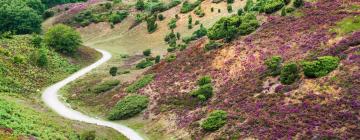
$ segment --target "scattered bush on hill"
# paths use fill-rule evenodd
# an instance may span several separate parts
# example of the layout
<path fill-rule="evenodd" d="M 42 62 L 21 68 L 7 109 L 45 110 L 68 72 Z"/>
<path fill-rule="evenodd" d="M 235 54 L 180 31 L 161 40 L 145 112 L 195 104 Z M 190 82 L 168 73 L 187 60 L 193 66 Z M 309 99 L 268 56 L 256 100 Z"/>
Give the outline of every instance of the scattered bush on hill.
<path fill-rule="evenodd" d="M 96 140 L 96 133 L 95 135 L 96 131 L 87 131 L 80 134 L 80 140 Z"/>
<path fill-rule="evenodd" d="M 145 68 L 153 65 L 154 63 L 152 61 L 145 59 L 147 60 L 143 60 L 139 62 L 136 66 L 136 68 L 140 69 L 144 69 Z"/>
<path fill-rule="evenodd" d="M 298 8 L 304 5 L 304 1 L 302 0 L 294 0 L 294 1 L 293 3 L 294 7 Z"/>
<path fill-rule="evenodd" d="M 228 13 L 232 13 L 233 12 L 232 5 L 228 4 L 230 5 L 227 5 L 227 9 Z"/>
<path fill-rule="evenodd" d="M 193 12 L 199 17 L 204 17 L 205 15 L 204 11 L 201 9 L 201 6 L 197 6 L 199 7 Z"/>
<path fill-rule="evenodd" d="M 38 50 L 38 54 L 37 65 L 41 67 L 46 67 L 48 64 L 48 56 L 47 58 L 48 52 L 47 52 L 48 50 L 43 47 Z"/>
<path fill-rule="evenodd" d="M 50 28 L 46 33 L 44 39 L 45 44 L 48 46 L 53 48 L 57 51 L 65 54 L 69 54 L 71 55 L 75 53 L 78 47 L 80 47 L 81 43 L 82 43 L 80 35 L 77 31 L 72 28 L 68 26 L 62 24 L 58 24 Z"/>
<path fill-rule="evenodd" d="M 241 9 L 238 9 L 237 14 L 238 16 L 242 16 L 244 13 L 243 9 L 239 8 Z"/>
<path fill-rule="evenodd" d="M 285 64 L 282 69 L 280 75 L 280 80 L 282 84 L 286 84 L 289 85 L 293 83 L 300 77 L 299 75 L 299 71 L 296 63 L 287 63 L 289 64 Z"/>
<path fill-rule="evenodd" d="M 161 58 L 160 55 L 157 55 L 155 58 L 155 63 L 159 63 Z"/>
<path fill-rule="evenodd" d="M 114 13 L 109 16 L 109 22 L 114 23 L 112 24 L 116 24 L 119 23 L 127 17 L 129 13 L 126 11 L 118 11 Z"/>
<path fill-rule="evenodd" d="M 175 60 L 176 60 L 176 55 L 172 54 L 171 54 L 165 58 L 166 62 L 171 62 Z"/>
<path fill-rule="evenodd" d="M 127 93 L 134 93 L 141 88 L 145 87 L 148 84 L 153 80 L 154 76 L 153 74 L 147 74 L 149 75 L 145 75 L 140 79 L 136 81 L 132 84 L 128 86 L 125 90 Z"/>
<path fill-rule="evenodd" d="M 159 20 L 161 21 L 165 19 L 166 18 L 162 15 L 164 14 L 159 14 L 158 17 Z"/>
<path fill-rule="evenodd" d="M 196 2 L 192 3 L 188 2 L 190 1 L 185 1 L 182 6 L 180 12 L 181 13 L 187 13 L 191 11 L 201 4 L 202 2 L 202 0 L 197 0 Z"/>
<path fill-rule="evenodd" d="M 222 110 L 213 110 L 206 119 L 202 122 L 200 126 L 205 130 L 208 131 L 213 131 L 217 130 L 226 124 L 227 118 L 227 112 L 226 112 Z"/>
<path fill-rule="evenodd" d="M 149 33 L 152 33 L 156 31 L 157 27 L 156 20 L 156 16 L 152 15 L 153 16 L 149 16 L 146 20 L 147 24 L 147 29 Z"/>
<path fill-rule="evenodd" d="M 206 51 L 208 51 L 219 48 L 224 44 L 211 40 L 210 41 L 210 42 L 205 45 L 204 50 Z"/>
<path fill-rule="evenodd" d="M 105 92 L 110 90 L 114 88 L 115 87 L 120 84 L 120 81 L 118 80 L 110 80 L 103 82 L 93 87 L 92 90 L 93 92 L 98 94 L 99 93 Z"/>
<path fill-rule="evenodd" d="M 278 76 L 281 72 L 282 67 L 281 62 L 282 64 L 282 58 L 279 56 L 273 56 L 265 60 L 265 63 L 267 67 L 267 72 L 268 70 L 269 75 L 274 76 Z"/>
<path fill-rule="evenodd" d="M 245 35 L 249 34 L 254 31 L 260 26 L 258 21 L 257 20 L 255 15 L 247 13 L 248 14 L 246 14 L 242 16 L 234 15 L 230 17 L 224 17 L 222 18 L 213 25 L 208 31 L 208 36 L 211 40 L 224 39 L 228 42 L 229 41 L 230 41 L 239 35 Z"/>
<path fill-rule="evenodd" d="M 245 11 L 251 11 L 264 12 L 268 14 L 274 13 L 275 12 L 279 10 L 285 6 L 285 4 L 284 0 L 274 0 L 262 1 L 258 1 L 254 2 L 253 0 L 247 0 L 247 2 L 244 8 Z"/>
<path fill-rule="evenodd" d="M 319 57 L 317 60 L 313 61 L 306 61 L 302 63 L 303 71 L 304 71 L 304 75 L 310 78 L 316 78 L 321 77 L 326 75 L 337 68 L 339 64 L 340 60 L 338 57 L 328 56 L 322 56 L 324 57 Z"/>
<path fill-rule="evenodd" d="M 168 24 L 169 29 L 171 29 L 172 30 L 176 28 L 178 26 L 176 25 L 177 19 L 176 18 L 172 18 Z"/>
<path fill-rule="evenodd" d="M 136 5 L 135 3 L 135 8 L 138 10 L 144 10 L 145 8 L 145 4 L 143 0 L 137 0 Z"/>
<path fill-rule="evenodd" d="M 109 114 L 108 120 L 117 120 L 126 119 L 134 116 L 138 114 L 145 109 L 146 109 L 149 101 L 148 97 L 141 95 L 128 95 L 123 99 L 118 102 L 112 109 Z"/>
<path fill-rule="evenodd" d="M 113 76 L 116 76 L 117 74 L 118 68 L 116 67 L 111 67 L 109 71 L 109 74 Z"/>
<path fill-rule="evenodd" d="M 143 51 L 143 55 L 146 56 L 150 56 L 151 54 L 151 49 L 147 49 Z"/>
<path fill-rule="evenodd" d="M 201 77 L 197 82 L 197 83 L 199 87 L 200 88 L 198 88 L 190 93 L 191 96 L 196 97 L 200 100 L 203 101 L 205 101 L 212 97 L 213 92 L 213 88 L 211 84 L 211 77 L 209 76 L 203 76 L 205 77 Z"/>

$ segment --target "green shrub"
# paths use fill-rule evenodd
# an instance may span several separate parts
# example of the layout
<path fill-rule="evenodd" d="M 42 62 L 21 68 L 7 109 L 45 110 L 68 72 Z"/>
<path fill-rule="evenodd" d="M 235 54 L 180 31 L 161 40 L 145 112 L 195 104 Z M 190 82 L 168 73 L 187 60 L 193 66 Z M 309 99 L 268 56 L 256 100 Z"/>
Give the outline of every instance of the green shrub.
<path fill-rule="evenodd" d="M 199 88 L 195 90 L 190 93 L 191 96 L 196 97 L 200 100 L 203 101 L 205 101 L 212 97 L 213 93 L 213 88 L 211 84 L 207 84 L 199 86 Z"/>
<path fill-rule="evenodd" d="M 242 16 L 244 13 L 243 9 L 239 8 L 241 9 L 238 9 L 237 14 L 238 16 Z"/>
<path fill-rule="evenodd" d="M 31 42 L 35 47 L 39 48 L 41 45 L 43 40 L 41 36 L 37 34 L 33 34 L 31 40 Z"/>
<path fill-rule="evenodd" d="M 281 16 L 286 16 L 286 8 L 282 8 L 281 12 Z"/>
<path fill-rule="evenodd" d="M 221 13 L 221 9 L 218 9 L 218 13 Z"/>
<path fill-rule="evenodd" d="M 265 59 L 265 63 L 267 67 L 267 72 L 268 70 L 269 75 L 274 76 L 276 76 L 280 74 L 281 72 L 281 68 L 282 68 L 281 64 L 282 62 L 282 58 L 279 56 L 272 56 L 272 57 L 267 59 L 266 61 Z"/>
<path fill-rule="evenodd" d="M 153 74 L 149 74 L 142 77 L 142 78 L 130 85 L 126 88 L 126 92 L 130 93 L 134 93 L 141 88 L 142 88 L 148 84 L 153 80 L 154 76 Z"/>
<path fill-rule="evenodd" d="M 43 19 L 47 19 L 55 15 L 54 11 L 50 10 L 46 10 L 43 14 Z"/>
<path fill-rule="evenodd" d="M 109 71 L 109 74 L 113 76 L 116 76 L 117 74 L 118 68 L 116 67 L 111 67 Z"/>
<path fill-rule="evenodd" d="M 157 27 L 156 20 L 156 16 L 153 15 L 151 16 L 146 19 L 147 25 L 147 29 L 149 33 L 152 33 L 156 31 Z"/>
<path fill-rule="evenodd" d="M 159 20 L 161 21 L 165 19 L 166 18 L 162 15 L 164 14 L 159 14 L 158 17 Z"/>
<path fill-rule="evenodd" d="M 147 108 L 148 102 L 149 102 L 148 97 L 141 95 L 131 95 L 127 96 L 123 99 L 119 101 L 111 111 L 110 111 L 108 119 L 111 120 L 115 120 L 126 119 L 134 116 L 138 114 L 142 111 Z"/>
<path fill-rule="evenodd" d="M 246 14 L 242 16 L 234 15 L 230 17 L 224 17 L 222 18 L 213 25 L 208 31 L 208 36 L 211 40 L 224 39 L 226 40 L 224 41 L 231 41 L 231 40 L 239 35 L 245 35 L 249 34 L 254 31 L 260 26 L 258 20 L 257 22 L 256 18 L 257 17 L 252 14 Z"/>
<path fill-rule="evenodd" d="M 234 3 L 234 0 L 227 0 L 227 3 L 230 4 Z"/>
<path fill-rule="evenodd" d="M 180 50 L 181 51 L 187 48 L 187 45 L 185 44 L 179 44 L 178 47 Z"/>
<path fill-rule="evenodd" d="M 159 63 L 161 58 L 160 55 L 157 55 L 155 58 L 155 63 Z"/>
<path fill-rule="evenodd" d="M 138 10 L 144 10 L 145 8 L 145 4 L 143 0 L 137 0 L 136 5 L 135 3 L 135 8 Z"/>
<path fill-rule="evenodd" d="M 207 35 L 207 29 L 201 24 L 199 29 L 193 32 L 192 37 L 193 39 L 197 39 Z"/>
<path fill-rule="evenodd" d="M 204 50 L 206 51 L 208 51 L 219 48 L 224 44 L 211 40 L 210 42 L 206 44 Z"/>
<path fill-rule="evenodd" d="M 171 30 L 176 28 L 178 26 L 176 24 L 177 20 L 178 19 L 174 18 L 173 19 L 172 18 L 168 24 L 169 29 L 171 29 Z"/>
<path fill-rule="evenodd" d="M 147 49 L 143 51 L 143 55 L 146 56 L 150 56 L 151 54 L 151 49 Z"/>
<path fill-rule="evenodd" d="M 173 31 L 169 33 L 165 36 L 164 40 L 167 44 L 172 45 L 172 44 L 176 44 L 177 37 L 176 36 L 174 32 Z"/>
<path fill-rule="evenodd" d="M 50 28 L 46 33 L 44 39 L 45 44 L 50 47 L 54 48 L 56 51 L 67 54 L 74 54 L 82 42 L 81 39 L 80 34 L 70 27 L 62 24 L 58 24 Z"/>
<path fill-rule="evenodd" d="M 154 63 L 151 61 L 147 60 L 143 60 L 139 62 L 136 66 L 136 68 L 140 69 L 144 69 L 145 68 L 153 65 Z"/>
<path fill-rule="evenodd" d="M 326 75 L 337 68 L 339 64 L 340 60 L 338 57 L 328 56 L 322 56 L 324 57 L 319 57 L 317 60 L 313 61 L 307 61 L 303 62 L 302 67 L 303 67 L 304 75 L 310 78 L 314 78 L 321 77 Z"/>
<path fill-rule="evenodd" d="M 290 0 L 283 0 L 284 4 L 286 5 L 290 3 L 292 1 Z"/>
<path fill-rule="evenodd" d="M 196 1 L 197 2 L 191 3 L 187 1 L 184 2 L 181 8 L 180 12 L 183 13 L 187 13 L 191 11 L 201 4 L 202 0 L 198 0 Z"/>
<path fill-rule="evenodd" d="M 198 20 L 196 20 L 194 24 L 196 25 L 200 24 L 200 21 Z"/>
<path fill-rule="evenodd" d="M 293 3 L 294 7 L 298 8 L 304 5 L 304 1 L 302 0 L 294 0 L 294 1 Z"/>
<path fill-rule="evenodd" d="M 263 9 L 261 10 L 260 11 L 260 12 L 263 11 L 268 14 L 274 13 L 275 12 L 279 10 L 285 6 L 284 2 L 282 1 L 284 0 L 271 0 L 270 2 L 266 3 L 263 5 Z"/>
<path fill-rule="evenodd" d="M 167 52 L 172 52 L 176 51 L 176 47 L 168 47 L 167 50 Z"/>
<path fill-rule="evenodd" d="M 227 112 L 220 110 L 213 110 L 206 119 L 202 122 L 200 126 L 205 130 L 208 131 L 213 131 L 217 130 L 226 124 L 227 120 Z"/>
<path fill-rule="evenodd" d="M 13 63 L 16 64 L 21 64 L 25 63 L 26 59 L 26 57 L 22 55 L 18 54 L 19 55 L 15 55 L 13 58 Z"/>
<path fill-rule="evenodd" d="M 280 80 L 282 84 L 286 84 L 288 85 L 294 83 L 299 77 L 299 71 L 297 66 L 296 63 L 287 63 L 289 64 L 285 64 L 281 71 L 280 76 Z"/>
<path fill-rule="evenodd" d="M 117 12 L 110 15 L 109 20 L 111 23 L 115 24 L 119 23 L 127 17 L 129 13 L 126 11 L 117 11 Z"/>
<path fill-rule="evenodd" d="M 211 7 L 211 12 L 215 11 L 214 10 L 214 9 L 215 8 Z"/>
<path fill-rule="evenodd" d="M 232 5 L 227 5 L 227 7 L 228 13 L 232 13 L 233 12 Z"/>
<path fill-rule="evenodd" d="M 287 8 L 286 9 L 286 13 L 291 13 L 296 10 L 294 9 L 296 8 L 291 7 Z"/>
<path fill-rule="evenodd" d="M 100 93 L 108 91 L 112 89 L 121 83 L 120 82 L 119 80 L 108 80 L 110 81 L 106 81 L 100 84 L 93 87 L 92 90 L 95 93 Z"/>
<path fill-rule="evenodd" d="M 165 59 L 167 62 L 171 62 L 175 60 L 176 60 L 176 55 L 172 54 L 165 58 Z"/>
<path fill-rule="evenodd" d="M 193 28 L 192 24 L 188 24 L 188 29 L 192 29 Z"/>
<path fill-rule="evenodd" d="M 38 54 L 39 55 L 37 61 L 37 65 L 41 67 L 44 67 L 48 65 L 48 56 L 47 49 L 46 49 L 43 47 L 39 49 Z"/>
<path fill-rule="evenodd" d="M 207 85 L 205 84 L 210 84 L 211 82 L 211 77 L 209 76 L 205 76 L 201 77 L 199 80 L 198 78 L 197 84 L 200 86 Z"/>
<path fill-rule="evenodd" d="M 180 40 L 181 38 L 181 36 L 179 32 L 177 32 L 176 35 L 177 40 Z"/>
<path fill-rule="evenodd" d="M 246 3 L 245 8 L 244 6 L 244 11 L 249 11 L 253 9 L 251 8 L 255 5 L 254 4 L 253 0 L 247 0 Z"/>
<path fill-rule="evenodd" d="M 191 36 L 186 36 L 182 38 L 182 41 L 187 44 L 191 41 L 195 40 L 196 39 Z"/>
<path fill-rule="evenodd" d="M 193 12 L 199 17 L 201 17 L 205 16 L 205 14 L 201 8 L 201 6 L 197 6 L 199 7 Z"/>

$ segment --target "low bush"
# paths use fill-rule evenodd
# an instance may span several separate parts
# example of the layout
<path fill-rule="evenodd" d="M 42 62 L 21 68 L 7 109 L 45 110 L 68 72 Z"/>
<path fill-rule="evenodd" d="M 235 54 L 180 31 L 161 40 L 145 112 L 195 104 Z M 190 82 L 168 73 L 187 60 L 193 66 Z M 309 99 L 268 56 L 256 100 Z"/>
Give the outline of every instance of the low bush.
<path fill-rule="evenodd" d="M 46 49 L 43 47 L 38 50 L 38 54 L 37 65 L 41 67 L 45 67 L 47 66 L 49 62 L 48 58 L 47 54 L 48 55 L 47 49 Z"/>
<path fill-rule="evenodd" d="M 282 58 L 279 56 L 273 56 L 265 60 L 265 63 L 267 67 L 267 73 L 268 71 L 269 75 L 274 76 L 276 76 L 280 74 L 281 72 L 281 68 L 282 68 L 281 64 L 282 62 Z"/>
<path fill-rule="evenodd" d="M 140 113 L 141 112 L 145 109 L 146 109 L 149 101 L 148 97 L 141 95 L 131 95 L 127 96 L 118 102 L 117 103 L 114 108 L 110 111 L 108 119 L 111 120 L 115 120 L 126 119 L 134 116 Z"/>
<path fill-rule="evenodd" d="M 293 3 L 294 7 L 298 8 L 304 5 L 304 1 L 302 0 L 294 0 L 294 1 Z"/>
<path fill-rule="evenodd" d="M 161 21 L 165 19 L 166 18 L 162 15 L 164 14 L 159 14 L 158 17 L 159 20 Z"/>
<path fill-rule="evenodd" d="M 227 9 L 228 13 L 232 13 L 233 12 L 232 5 L 227 5 Z"/>
<path fill-rule="evenodd" d="M 145 4 L 143 0 L 137 0 L 136 5 L 135 3 L 135 8 L 138 10 L 144 10 L 145 8 Z"/>
<path fill-rule="evenodd" d="M 93 87 L 91 90 L 92 91 L 95 93 L 98 93 L 96 94 L 108 91 L 112 89 L 121 83 L 120 82 L 119 80 L 108 80 L 110 81 L 106 81 L 99 84 Z"/>
<path fill-rule="evenodd" d="M 209 76 L 205 76 L 201 77 L 199 80 L 198 78 L 197 84 L 200 86 L 207 85 L 205 84 L 210 84 L 211 82 L 211 77 Z"/>
<path fill-rule="evenodd" d="M 247 14 L 241 16 L 235 15 L 234 15 L 230 17 L 224 17 L 215 23 L 212 27 L 208 29 L 208 35 L 209 39 L 214 40 L 221 39 L 225 39 L 225 41 L 230 41 L 239 35 L 245 35 L 249 34 L 254 31 L 260 26 L 258 21 L 257 20 L 255 15 L 247 13 Z"/>
<path fill-rule="evenodd" d="M 54 16 L 55 12 L 54 14 L 54 11 L 50 10 L 46 10 L 43 14 L 43 19 L 47 19 L 53 16 Z"/>
<path fill-rule="evenodd" d="M 161 58 L 160 55 L 157 55 L 155 58 L 155 63 L 159 63 Z"/>
<path fill-rule="evenodd" d="M 169 55 L 169 56 L 165 58 L 166 62 L 171 62 L 175 60 L 176 60 L 176 55 L 173 54 Z"/>
<path fill-rule="evenodd" d="M 118 68 L 116 67 L 111 67 L 109 71 L 109 74 L 113 76 L 116 76 L 117 74 Z"/>
<path fill-rule="evenodd" d="M 201 24 L 199 29 L 193 32 L 192 37 L 193 39 L 197 39 L 207 35 L 207 29 Z"/>
<path fill-rule="evenodd" d="M 80 134 L 80 140 L 95 140 L 96 138 L 96 131 L 87 131 Z"/>
<path fill-rule="evenodd" d="M 197 2 L 191 3 L 187 1 L 184 2 L 181 8 L 180 12 L 183 13 L 187 13 L 191 11 L 201 4 L 202 0 L 198 0 L 196 1 Z"/>
<path fill-rule="evenodd" d="M 238 9 L 237 14 L 238 16 L 242 16 L 244 13 L 243 9 L 239 8 L 241 9 Z"/>
<path fill-rule="evenodd" d="M 114 23 L 112 24 L 116 24 L 119 23 L 127 17 L 129 13 L 126 11 L 118 11 L 110 15 L 109 20 L 109 22 Z"/>
<path fill-rule="evenodd" d="M 208 131 L 213 131 L 217 130 L 226 124 L 227 120 L 227 112 L 226 112 L 222 110 L 213 110 L 206 119 L 202 122 L 200 126 L 205 130 Z"/>
<path fill-rule="evenodd" d="M 156 16 L 152 15 L 153 16 L 149 16 L 146 20 L 147 24 L 147 29 L 149 33 L 152 33 L 156 31 L 157 27 L 156 20 Z"/>
<path fill-rule="evenodd" d="M 142 77 L 142 78 L 136 81 L 132 84 L 128 86 L 125 90 L 126 92 L 130 93 L 134 93 L 141 88 L 145 86 L 151 82 L 153 80 L 154 76 L 153 74 L 149 74 Z"/>
<path fill-rule="evenodd" d="M 208 51 L 219 48 L 224 44 L 211 40 L 210 42 L 205 45 L 204 50 L 206 51 Z"/>
<path fill-rule="evenodd" d="M 313 61 L 306 61 L 302 63 L 303 70 L 306 77 L 313 78 L 321 77 L 326 75 L 337 68 L 339 64 L 340 60 L 338 57 L 328 56 L 322 56 L 324 57 L 319 57 L 317 60 Z"/>
<path fill-rule="evenodd" d="M 173 30 L 174 29 L 178 26 L 176 24 L 177 20 L 178 19 L 174 18 L 173 19 L 172 18 L 168 24 L 169 29 Z"/>
<path fill-rule="evenodd" d="M 205 15 L 204 11 L 201 9 L 201 6 L 197 6 L 199 7 L 193 12 L 199 17 L 204 17 Z"/>
<path fill-rule="evenodd" d="M 147 49 L 143 51 L 143 55 L 146 56 L 150 56 L 151 54 L 151 49 Z"/>
<path fill-rule="evenodd" d="M 282 84 L 286 84 L 288 85 L 293 83 L 300 77 L 299 75 L 299 71 L 296 63 L 287 63 L 289 64 L 285 64 L 281 71 L 280 76 L 280 80 Z"/>
<path fill-rule="evenodd" d="M 139 62 L 136 66 L 136 68 L 140 69 L 144 69 L 145 68 L 153 65 L 154 63 L 152 61 L 148 60 L 143 60 Z"/>
<path fill-rule="evenodd" d="M 230 4 L 234 3 L 234 0 L 227 0 L 227 3 Z"/>
<path fill-rule="evenodd" d="M 196 97 L 201 101 L 205 101 L 212 97 L 213 92 L 213 88 L 211 82 L 211 77 L 210 76 L 206 76 L 199 78 L 197 82 L 197 85 L 200 87 L 190 93 L 191 96 Z"/>

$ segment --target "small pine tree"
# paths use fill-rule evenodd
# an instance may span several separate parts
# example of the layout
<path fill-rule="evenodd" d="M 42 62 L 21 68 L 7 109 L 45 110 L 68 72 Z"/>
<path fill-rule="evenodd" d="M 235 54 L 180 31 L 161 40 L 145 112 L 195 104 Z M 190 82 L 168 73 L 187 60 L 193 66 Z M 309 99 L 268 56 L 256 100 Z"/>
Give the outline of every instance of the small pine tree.
<path fill-rule="evenodd" d="M 116 76 L 118 69 L 117 67 L 111 67 L 109 73 L 111 74 L 109 75 Z"/>

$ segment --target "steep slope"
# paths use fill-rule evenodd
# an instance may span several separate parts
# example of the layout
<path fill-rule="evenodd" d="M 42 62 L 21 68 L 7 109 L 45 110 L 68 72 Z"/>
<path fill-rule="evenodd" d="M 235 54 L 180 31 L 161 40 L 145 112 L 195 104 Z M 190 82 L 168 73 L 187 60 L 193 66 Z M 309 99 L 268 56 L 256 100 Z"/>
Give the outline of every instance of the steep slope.
<path fill-rule="evenodd" d="M 177 54 L 176 60 L 169 63 L 163 62 L 153 67 L 147 73 L 156 73 L 154 81 L 150 85 L 138 91 L 151 97 L 151 105 L 147 115 L 152 119 L 159 120 L 166 120 L 173 126 L 168 126 L 167 132 L 174 133 L 180 129 L 187 130 L 194 139 L 241 139 L 248 138 L 271 139 L 285 139 L 338 138 L 342 139 L 359 138 L 359 104 L 359 50 L 359 32 L 351 33 L 345 35 L 330 31 L 338 22 L 347 17 L 353 17 L 359 14 L 358 9 L 349 8 L 360 3 L 348 1 L 344 3 L 340 1 L 320 0 L 316 3 L 308 3 L 294 16 L 281 17 L 267 16 L 267 21 L 254 33 L 246 37 L 241 38 L 217 50 L 208 52 L 204 52 L 205 39 L 197 41 L 189 49 Z M 300 64 L 304 60 L 312 60 L 325 55 L 338 56 L 342 58 L 339 68 L 324 77 L 314 79 L 302 77 L 292 85 L 282 85 L 277 78 L 266 77 L 266 67 L 264 63 L 265 59 L 274 56 L 281 56 L 285 62 L 296 62 Z M 199 126 L 200 120 L 205 118 L 207 113 L 219 108 L 228 112 L 228 120 L 226 126 L 213 133 L 204 132 Z M 197 79 L 207 74 L 212 77 L 215 90 L 214 96 L 208 101 L 202 103 L 190 96 L 189 93 L 194 90 Z"/>

